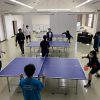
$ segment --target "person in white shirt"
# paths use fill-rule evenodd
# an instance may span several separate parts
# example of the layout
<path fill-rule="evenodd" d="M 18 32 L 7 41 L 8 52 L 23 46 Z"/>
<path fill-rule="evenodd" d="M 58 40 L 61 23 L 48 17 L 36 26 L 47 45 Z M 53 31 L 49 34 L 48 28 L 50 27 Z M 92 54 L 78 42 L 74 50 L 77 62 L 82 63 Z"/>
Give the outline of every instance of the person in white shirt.
<path fill-rule="evenodd" d="M 6 53 L 2 51 L 1 48 L 1 42 L 0 44 L 0 71 L 2 67 L 2 65 L 1 56 L 3 52 L 4 54 Z"/>
<path fill-rule="evenodd" d="M 52 41 L 53 33 L 51 30 L 51 28 L 48 28 L 48 32 L 46 33 L 47 39 L 48 41 Z"/>
<path fill-rule="evenodd" d="M 28 38 L 31 43 L 31 32 L 28 25 L 26 25 L 26 28 L 24 34 L 26 38 L 26 43 L 28 43 Z"/>

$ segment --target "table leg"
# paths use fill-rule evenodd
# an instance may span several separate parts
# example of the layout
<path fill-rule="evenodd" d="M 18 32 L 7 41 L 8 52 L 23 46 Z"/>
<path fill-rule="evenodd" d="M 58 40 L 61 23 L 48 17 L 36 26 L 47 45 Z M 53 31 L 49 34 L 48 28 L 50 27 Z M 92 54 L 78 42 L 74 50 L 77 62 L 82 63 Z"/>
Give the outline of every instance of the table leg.
<path fill-rule="evenodd" d="M 31 46 L 30 48 L 30 56 L 31 54 Z"/>
<path fill-rule="evenodd" d="M 9 79 L 7 76 L 7 83 L 9 92 L 10 92 L 10 88 Z"/>
<path fill-rule="evenodd" d="M 76 80 L 76 89 L 75 93 L 77 96 L 77 92 L 78 84 L 78 80 Z"/>

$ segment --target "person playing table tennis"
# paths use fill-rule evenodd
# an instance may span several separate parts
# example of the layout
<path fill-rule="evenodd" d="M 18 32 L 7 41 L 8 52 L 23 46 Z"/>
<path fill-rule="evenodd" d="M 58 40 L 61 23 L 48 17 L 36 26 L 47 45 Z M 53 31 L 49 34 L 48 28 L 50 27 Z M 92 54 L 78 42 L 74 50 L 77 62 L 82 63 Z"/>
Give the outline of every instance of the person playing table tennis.
<path fill-rule="evenodd" d="M 84 87 L 90 87 L 91 85 L 92 75 L 96 73 L 98 77 L 99 76 L 100 77 L 100 75 L 98 73 L 98 72 L 100 69 L 100 62 L 98 61 L 97 54 L 93 49 L 91 52 L 90 50 L 90 52 L 87 56 L 81 57 L 84 58 L 88 58 L 89 59 L 89 63 L 87 63 L 87 67 L 88 65 L 91 69 L 88 75 L 88 82 L 85 86 L 84 84 Z"/>
<path fill-rule="evenodd" d="M 24 78 L 22 73 L 20 76 L 20 81 L 19 85 L 21 88 L 23 93 L 24 99 L 25 100 L 41 100 L 41 97 L 40 92 L 43 90 L 44 86 L 42 82 L 41 81 L 34 78 L 33 79 L 33 74 L 34 74 L 36 69 L 34 65 L 33 64 L 29 64 L 24 67 L 24 71 L 27 77 L 25 78 Z"/>
<path fill-rule="evenodd" d="M 73 38 L 70 34 L 69 30 L 65 30 L 67 31 L 61 34 L 65 34 L 67 36 L 65 37 L 69 39 L 67 40 L 70 44 L 70 39 Z"/>
<path fill-rule="evenodd" d="M 43 37 L 43 39 L 40 43 L 41 50 L 42 56 L 43 58 L 44 56 L 48 57 L 49 49 L 50 46 L 48 41 L 46 40 L 47 38 L 45 34 Z"/>

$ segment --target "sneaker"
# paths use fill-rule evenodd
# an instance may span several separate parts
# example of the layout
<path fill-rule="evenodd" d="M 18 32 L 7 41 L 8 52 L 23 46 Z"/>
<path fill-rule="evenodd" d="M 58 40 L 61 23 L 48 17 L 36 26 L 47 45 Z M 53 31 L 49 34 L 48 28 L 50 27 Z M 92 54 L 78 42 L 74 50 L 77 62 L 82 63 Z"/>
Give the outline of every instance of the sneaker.
<path fill-rule="evenodd" d="M 100 75 L 98 74 L 96 74 L 95 77 L 100 78 Z"/>
<path fill-rule="evenodd" d="M 86 84 L 86 85 L 83 86 L 85 87 L 90 87 L 91 85 L 90 84 Z"/>

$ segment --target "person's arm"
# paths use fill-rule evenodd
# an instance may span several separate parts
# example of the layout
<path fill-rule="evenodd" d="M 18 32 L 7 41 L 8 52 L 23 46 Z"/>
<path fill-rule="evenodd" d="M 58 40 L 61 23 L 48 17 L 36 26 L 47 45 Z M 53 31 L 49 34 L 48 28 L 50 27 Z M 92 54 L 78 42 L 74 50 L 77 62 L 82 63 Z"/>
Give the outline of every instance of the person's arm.
<path fill-rule="evenodd" d="M 37 84 L 38 84 L 37 87 L 38 91 L 42 91 L 45 85 L 45 78 L 43 79 L 42 77 L 42 82 L 39 80 Z"/>
<path fill-rule="evenodd" d="M 82 56 L 82 60 L 84 58 L 89 58 L 89 55 L 85 56 Z"/>
<path fill-rule="evenodd" d="M 42 47 L 42 40 L 40 43 L 40 47 Z"/>
<path fill-rule="evenodd" d="M 66 34 L 64 31 L 62 34 Z"/>
<path fill-rule="evenodd" d="M 20 74 L 20 80 L 24 79 L 24 78 L 23 74 Z"/>
<path fill-rule="evenodd" d="M 25 37 L 23 33 L 23 40 L 25 40 Z"/>
<path fill-rule="evenodd" d="M 51 32 L 52 34 L 52 38 L 53 36 L 53 32 Z"/>

